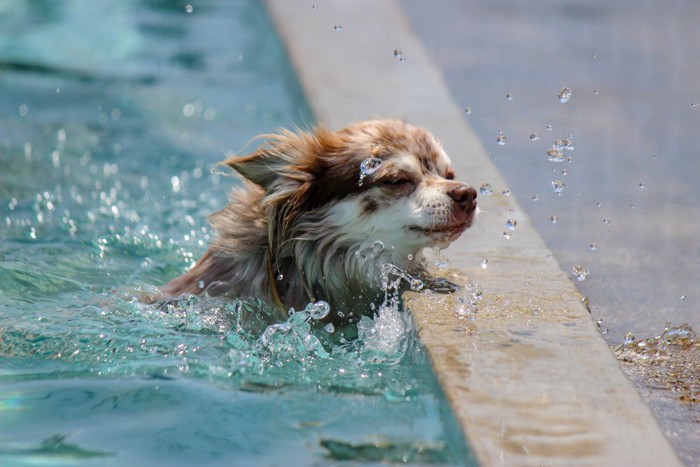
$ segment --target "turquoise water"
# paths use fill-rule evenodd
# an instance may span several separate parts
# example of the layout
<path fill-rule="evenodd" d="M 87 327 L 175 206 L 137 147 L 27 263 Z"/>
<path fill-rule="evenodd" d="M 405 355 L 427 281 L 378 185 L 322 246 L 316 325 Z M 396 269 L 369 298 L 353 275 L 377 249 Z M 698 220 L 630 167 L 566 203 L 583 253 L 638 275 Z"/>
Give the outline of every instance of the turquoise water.
<path fill-rule="evenodd" d="M 205 251 L 212 234 L 205 216 L 222 207 L 234 179 L 211 172 L 215 162 L 243 149 L 250 138 L 282 126 L 307 125 L 314 120 L 301 97 L 282 50 L 261 7 L 254 1 L 208 1 L 187 11 L 183 3 L 163 1 L 0 1 L 0 318 L 0 464 L 5 465 L 281 465 L 372 464 L 386 461 L 447 464 L 469 463 L 449 411 L 407 317 L 390 305 L 376 320 L 364 319 L 357 329 L 329 330 L 302 311 L 281 326 L 271 326 L 255 299 L 234 302 L 198 297 L 161 308 L 139 302 L 136 297 L 182 272 Z"/>

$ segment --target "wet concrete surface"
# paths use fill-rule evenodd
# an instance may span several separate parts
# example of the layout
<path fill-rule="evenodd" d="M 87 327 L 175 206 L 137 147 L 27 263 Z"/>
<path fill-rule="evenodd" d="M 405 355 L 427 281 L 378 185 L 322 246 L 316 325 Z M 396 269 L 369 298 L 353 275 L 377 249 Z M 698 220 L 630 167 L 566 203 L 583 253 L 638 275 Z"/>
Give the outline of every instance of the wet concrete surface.
<path fill-rule="evenodd" d="M 694 330 L 700 329 L 698 274 L 700 263 L 700 141 L 697 134 L 700 127 L 700 28 L 700 4 L 689 2 L 602 2 L 547 1 L 530 3 L 480 0 L 428 2 L 408 0 L 401 4 L 435 62 L 441 67 L 454 99 L 470 112 L 464 113 L 509 185 L 493 187 L 496 193 L 511 189 L 564 270 L 588 298 L 593 316 L 610 346 L 636 337 L 637 341 L 661 335 L 667 323 L 673 327 L 687 322 Z M 683 369 L 680 384 L 648 377 L 669 372 L 643 371 L 644 358 L 623 366 L 655 411 L 668 436 L 673 440 L 687 464 L 698 460 L 700 410 L 694 398 L 679 400 L 677 387 L 689 387 L 696 398 L 700 382 L 696 344 L 674 350 L 661 365 Z M 557 139 L 572 138 L 574 150 L 563 150 L 565 162 L 549 162 L 546 153 Z M 560 102 L 557 94 L 566 86 L 573 92 L 569 102 Z M 572 269 L 577 266 L 590 273 L 584 281 L 577 281 Z M 566 186 L 559 196 L 551 190 L 553 180 L 561 180 Z M 407 65 L 412 51 L 403 49 Z M 506 136 L 506 144 L 498 144 L 499 136 Z"/>
<path fill-rule="evenodd" d="M 486 465 L 676 465 L 679 461 L 651 414 L 621 370 L 586 309 L 581 296 L 534 229 L 516 196 L 502 195 L 506 183 L 448 91 L 444 79 L 400 8 L 408 4 L 387 0 L 325 1 L 312 8 L 301 2 L 270 0 L 266 3 L 285 42 L 307 98 L 320 123 L 336 129 L 357 120 L 371 118 L 402 118 L 432 130 L 450 155 L 460 179 L 476 184 L 489 180 L 497 191 L 490 196 L 480 196 L 480 221 L 443 253 L 459 271 L 452 280 L 465 285 L 467 296 L 438 296 L 425 293 L 407 297 L 406 308 L 414 317 L 421 342 L 425 345 L 445 394 L 479 461 Z M 508 218 L 518 220 L 510 241 L 501 236 Z M 470 285 L 477 282 L 482 294 L 476 305 L 470 305 Z M 482 259 L 489 259 L 488 268 L 481 267 Z M 425 2 L 430 7 L 443 4 Z"/>

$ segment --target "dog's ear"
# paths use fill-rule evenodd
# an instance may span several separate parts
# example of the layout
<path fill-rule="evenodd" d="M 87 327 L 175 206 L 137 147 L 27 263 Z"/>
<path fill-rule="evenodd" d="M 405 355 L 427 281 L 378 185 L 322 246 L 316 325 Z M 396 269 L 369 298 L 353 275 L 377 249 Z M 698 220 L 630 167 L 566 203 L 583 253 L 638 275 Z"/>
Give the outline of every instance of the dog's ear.
<path fill-rule="evenodd" d="M 303 183 L 309 176 L 302 173 L 300 161 L 309 151 L 309 137 L 303 133 L 298 135 L 285 130 L 278 134 L 263 135 L 267 142 L 250 155 L 241 157 L 231 157 L 222 163 L 232 168 L 248 180 L 268 190 L 272 188 L 275 183 L 283 178 L 286 182 L 295 181 Z"/>
<path fill-rule="evenodd" d="M 268 190 L 275 180 L 279 178 L 282 174 L 287 174 L 292 163 L 291 157 L 283 155 L 270 146 L 256 151 L 248 156 L 240 157 L 231 157 L 222 163 L 232 168 L 242 176 L 254 183 Z"/>

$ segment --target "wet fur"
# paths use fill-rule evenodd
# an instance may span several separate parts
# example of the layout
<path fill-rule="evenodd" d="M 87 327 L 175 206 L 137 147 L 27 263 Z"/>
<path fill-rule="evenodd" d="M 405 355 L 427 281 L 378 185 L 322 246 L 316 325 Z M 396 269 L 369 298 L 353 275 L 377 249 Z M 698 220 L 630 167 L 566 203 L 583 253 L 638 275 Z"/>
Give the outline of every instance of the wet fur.
<path fill-rule="evenodd" d="M 471 225 L 476 209 L 476 192 L 463 183 L 452 181 L 454 173 L 442 148 L 428 132 L 400 121 L 384 120 L 359 123 L 335 132 L 322 128 L 309 132 L 287 132 L 263 136 L 268 141 L 249 156 L 230 158 L 222 163 L 237 171 L 243 178 L 243 185 L 233 190 L 230 204 L 209 218 L 217 236 L 210 248 L 191 270 L 162 287 L 165 294 L 175 296 L 185 293 L 258 297 L 283 311 L 290 306 L 300 310 L 310 301 L 325 300 L 331 304 L 331 319 L 335 322 L 353 320 L 370 311 L 370 304 L 381 302 L 380 271 L 382 264 L 391 263 L 414 275 L 423 275 L 422 248 L 430 246 L 445 247 Z M 383 161 L 376 171 L 360 180 L 360 164 L 370 156 Z M 384 247 L 380 252 L 376 241 L 381 241 Z"/>

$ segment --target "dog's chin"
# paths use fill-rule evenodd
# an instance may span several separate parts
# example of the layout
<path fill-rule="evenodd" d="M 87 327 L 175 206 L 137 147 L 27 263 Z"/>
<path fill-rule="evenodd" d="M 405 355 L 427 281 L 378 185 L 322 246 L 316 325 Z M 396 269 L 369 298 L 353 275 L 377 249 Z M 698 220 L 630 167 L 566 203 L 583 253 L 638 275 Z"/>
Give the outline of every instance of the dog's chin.
<path fill-rule="evenodd" d="M 470 227 L 472 223 L 472 219 L 470 217 L 468 220 L 461 222 L 443 225 L 426 227 L 418 226 L 409 226 L 408 230 L 418 235 L 424 239 L 426 246 L 432 246 L 445 247 L 457 239 L 464 231 Z"/>

